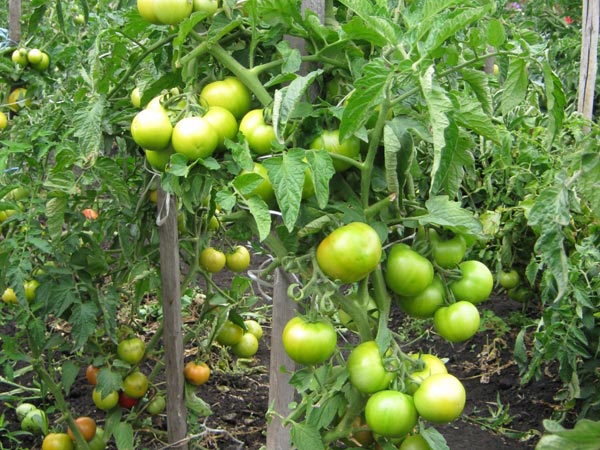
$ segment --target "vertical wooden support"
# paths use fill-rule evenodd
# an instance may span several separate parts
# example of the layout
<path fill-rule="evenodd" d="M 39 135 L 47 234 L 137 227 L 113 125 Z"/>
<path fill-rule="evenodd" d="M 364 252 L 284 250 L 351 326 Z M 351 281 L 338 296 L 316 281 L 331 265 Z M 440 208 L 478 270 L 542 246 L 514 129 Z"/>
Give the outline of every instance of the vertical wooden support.
<path fill-rule="evenodd" d="M 175 198 L 166 194 L 160 187 L 158 191 L 159 219 L 159 235 L 160 267 L 162 287 L 163 311 L 163 340 L 166 369 L 167 399 L 167 421 L 168 441 L 174 449 L 184 450 L 188 449 L 186 438 L 187 430 L 187 411 L 185 406 L 183 370 L 184 366 L 183 339 L 183 326 L 181 306 L 180 266 L 178 237 L 177 214 Z"/>
<path fill-rule="evenodd" d="M 16 45 L 20 41 L 21 35 L 21 0 L 9 0 L 9 38 L 12 44 Z"/>
<path fill-rule="evenodd" d="M 583 0 L 582 29 L 582 39 L 578 101 L 578 111 L 586 118 L 591 120 L 593 116 L 593 108 L 598 61 L 598 39 L 600 20 L 600 3 L 596 0 Z"/>
<path fill-rule="evenodd" d="M 295 364 L 284 351 L 281 338 L 285 324 L 296 315 L 296 303 L 288 297 L 287 292 L 290 282 L 288 275 L 281 269 L 277 269 L 273 293 L 272 327 L 270 363 L 270 375 L 269 404 L 277 414 L 272 417 L 267 429 L 266 450 L 291 450 L 290 433 L 289 428 L 283 427 L 279 414 L 284 417 L 290 413 L 289 405 L 295 398 L 295 389 L 289 384 L 290 372 L 294 370 Z M 322 23 L 324 22 L 325 8 L 325 0 L 302 0 L 302 12 L 309 9 L 318 15 Z M 294 37 L 287 37 L 293 47 L 299 49 L 301 53 L 305 54 L 305 41 Z M 307 73 L 309 68 L 303 65 L 302 72 Z M 281 371 L 282 367 L 286 367 L 286 372 Z"/>

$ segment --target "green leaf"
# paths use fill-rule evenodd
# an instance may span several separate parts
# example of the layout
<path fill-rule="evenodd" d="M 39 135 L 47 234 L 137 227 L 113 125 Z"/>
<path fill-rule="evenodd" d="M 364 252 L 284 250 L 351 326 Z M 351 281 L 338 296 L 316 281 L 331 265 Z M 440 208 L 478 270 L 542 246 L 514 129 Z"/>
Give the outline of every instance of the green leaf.
<path fill-rule="evenodd" d="M 325 450 L 321 437 L 317 428 L 309 426 L 305 423 L 293 423 L 291 429 L 291 441 L 298 450 Z"/>
<path fill-rule="evenodd" d="M 94 102 L 89 104 L 85 103 L 76 104 L 82 109 L 76 109 L 73 115 L 73 126 L 75 130 L 74 135 L 79 138 L 79 146 L 82 154 L 81 157 L 84 162 L 84 166 L 88 166 L 88 161 L 94 161 L 100 152 L 104 143 L 102 125 L 106 103 L 106 99 L 101 96 Z"/>
<path fill-rule="evenodd" d="M 356 133 L 360 128 L 364 126 L 373 113 L 375 109 L 383 100 L 388 80 L 393 73 L 383 58 L 377 58 L 366 64 L 363 68 L 362 76 L 355 83 L 355 90 L 349 98 L 347 106 L 344 109 L 339 131 L 339 138 L 341 142 L 348 137 Z"/>
<path fill-rule="evenodd" d="M 429 445 L 431 450 L 450 450 L 445 439 L 441 433 L 434 428 L 426 428 L 420 430 L 420 433 L 425 439 Z"/>
<path fill-rule="evenodd" d="M 383 141 L 384 145 L 385 175 L 387 184 L 388 192 L 400 195 L 406 180 L 414 156 L 412 135 L 406 125 L 408 123 L 400 118 L 395 118 L 384 126 L 384 132 Z"/>
<path fill-rule="evenodd" d="M 321 75 L 323 71 L 319 69 L 310 73 L 305 76 L 300 76 L 296 78 L 288 85 L 276 91 L 274 96 L 273 115 L 273 127 L 278 140 L 284 142 L 284 133 L 288 122 L 293 116 L 297 106 L 302 98 L 305 96 L 308 90 L 316 78 Z"/>
<path fill-rule="evenodd" d="M 98 308 L 94 303 L 86 302 L 87 303 L 78 304 L 74 307 L 71 315 L 69 321 L 72 325 L 72 335 L 75 340 L 75 348 L 78 349 L 82 348 L 86 343 L 89 337 L 93 335 L 96 330 L 97 318 L 99 312 Z"/>
<path fill-rule="evenodd" d="M 451 200 L 446 196 L 434 196 L 427 200 L 425 204 L 427 210 L 427 214 L 411 218 L 417 220 L 419 224 L 424 225 L 432 224 L 443 227 L 455 233 L 480 237 L 482 232 L 482 227 L 480 223 L 471 212 L 461 207 L 459 203 Z"/>
<path fill-rule="evenodd" d="M 484 111 L 482 106 L 478 101 L 474 101 L 469 97 L 463 94 L 458 94 L 455 99 L 454 103 L 456 108 L 453 114 L 453 118 L 461 125 L 477 134 L 497 143 L 500 143 L 498 131 L 492 120 L 491 116 L 487 115 Z"/>
<path fill-rule="evenodd" d="M 399 27 L 388 17 L 389 13 L 387 6 L 378 5 L 374 2 L 359 0 L 340 0 L 349 10 L 353 11 L 356 15 L 353 19 L 346 23 L 343 27 L 344 32 L 348 34 L 349 39 L 358 40 L 365 40 L 375 45 L 382 47 L 388 44 L 394 45 L 399 41 L 399 37 L 402 33 Z"/>
<path fill-rule="evenodd" d="M 507 78 L 503 86 L 503 89 L 500 94 L 500 112 L 504 115 L 513 111 L 513 109 L 522 104 L 525 99 L 529 82 L 528 77 L 528 73 L 525 59 L 514 59 L 510 62 L 509 66 Z"/>
<path fill-rule="evenodd" d="M 64 390 L 67 395 L 69 395 L 70 389 L 79 374 L 80 368 L 70 360 L 66 360 L 68 361 L 63 362 L 61 368 L 61 383 Z"/>
<path fill-rule="evenodd" d="M 262 199 L 257 196 L 254 196 L 246 199 L 246 202 L 249 208 L 250 212 L 254 219 L 258 230 L 259 238 L 261 242 L 269 235 L 271 226 L 271 217 L 269 209 L 266 203 Z"/>
<path fill-rule="evenodd" d="M 113 430 L 113 435 L 115 440 L 116 446 L 118 450 L 134 450 L 134 438 L 133 429 L 131 424 L 123 421 L 118 423 Z"/>
<path fill-rule="evenodd" d="M 546 105 L 548 112 L 547 138 L 545 143 L 547 148 L 551 148 L 552 144 L 558 133 L 561 129 L 563 124 L 565 113 L 565 108 L 567 103 L 560 79 L 552 69 L 547 59 L 544 59 L 543 66 L 544 82 L 546 98 Z"/>
<path fill-rule="evenodd" d="M 206 417 L 211 416 L 212 412 L 210 407 L 204 400 L 197 396 L 195 386 L 185 382 L 185 404 L 188 410 L 196 415 L 200 417 Z"/>
<path fill-rule="evenodd" d="M 190 171 L 189 160 L 183 155 L 178 153 L 174 153 L 170 158 L 170 162 L 167 168 L 166 172 L 175 176 L 180 177 L 187 177 Z"/>
<path fill-rule="evenodd" d="M 62 232 L 62 228 L 64 223 L 64 216 L 67 209 L 67 198 L 63 196 L 55 197 L 49 199 L 46 204 L 46 211 L 47 223 L 46 223 L 50 236 L 54 239 L 59 238 Z"/>
<path fill-rule="evenodd" d="M 267 170 L 269 179 L 273 186 L 277 200 L 279 206 L 283 217 L 283 221 L 287 229 L 291 232 L 294 227 L 298 217 L 302 195 L 302 190 L 305 178 L 306 163 L 303 161 L 304 157 L 304 151 L 300 149 L 292 149 L 280 156 L 266 159 L 263 163 Z"/>
<path fill-rule="evenodd" d="M 484 71 L 467 68 L 463 68 L 460 72 L 464 80 L 469 86 L 479 101 L 484 113 L 490 116 L 493 114 L 492 101 L 489 86 L 489 77 Z"/>
<path fill-rule="evenodd" d="M 335 174 L 335 170 L 332 159 L 328 152 L 322 149 L 306 152 L 306 161 L 308 165 L 308 170 L 315 189 L 315 194 L 318 205 L 322 210 L 326 207 L 329 201 L 329 187 L 331 179 Z"/>
<path fill-rule="evenodd" d="M 582 153 L 580 165 L 580 175 L 577 181 L 577 185 L 578 191 L 588 203 L 592 212 L 596 218 L 600 218 L 600 156 L 596 148 L 592 146 L 592 148 L 588 148 Z"/>
<path fill-rule="evenodd" d="M 581 419 L 575 425 L 573 429 L 564 429 L 559 423 L 549 420 L 544 420 L 544 426 L 548 434 L 544 434 L 536 446 L 536 450 L 598 450 L 600 447 L 600 422 L 587 419 Z"/>
<path fill-rule="evenodd" d="M 498 48 L 502 46 L 506 40 L 506 34 L 503 23 L 497 18 L 492 18 L 488 25 L 486 39 L 488 44 L 493 47 Z"/>

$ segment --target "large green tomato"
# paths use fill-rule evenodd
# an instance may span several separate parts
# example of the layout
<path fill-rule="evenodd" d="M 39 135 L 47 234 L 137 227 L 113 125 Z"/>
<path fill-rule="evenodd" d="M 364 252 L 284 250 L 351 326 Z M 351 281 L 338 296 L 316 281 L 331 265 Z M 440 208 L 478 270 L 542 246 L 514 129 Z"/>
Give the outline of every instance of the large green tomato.
<path fill-rule="evenodd" d="M 417 423 L 418 416 L 412 396 L 401 392 L 390 390 L 382 390 L 372 395 L 368 400 L 365 407 L 365 417 L 368 427 L 375 433 L 385 437 L 395 438 L 404 436 L 413 430 Z"/>
<path fill-rule="evenodd" d="M 432 264 L 429 260 L 418 253 L 405 244 L 395 244 L 390 250 L 387 261 L 386 267 L 385 278 L 387 286 L 395 293 L 402 296 L 414 296 L 422 292 L 432 283 L 434 276 L 434 269 Z"/>
<path fill-rule="evenodd" d="M 314 365 L 322 363 L 331 357 L 335 350 L 337 342 L 337 337 L 336 332 L 332 324 L 324 320 L 309 322 L 301 317 L 294 317 L 285 325 L 282 335 L 283 346 L 285 351 L 291 359 L 300 364 L 307 365 Z"/>
<path fill-rule="evenodd" d="M 238 119 L 242 118 L 250 109 L 251 103 L 251 96 L 250 92 L 243 83 L 236 78 L 232 77 L 228 77 L 223 80 L 211 82 L 205 86 L 200 93 L 200 103 L 208 107 L 219 106 L 228 110 Z"/>
<path fill-rule="evenodd" d="M 27 55 L 27 51 L 24 49 L 17 49 L 15 50 L 14 50 L 11 56 L 12 61 L 17 64 L 21 66 L 26 66 L 28 63 Z"/>
<path fill-rule="evenodd" d="M 237 357 L 244 358 L 250 358 L 254 356 L 258 351 L 259 343 L 257 337 L 253 334 L 249 332 L 245 332 L 239 342 L 232 347 L 232 351 Z"/>
<path fill-rule="evenodd" d="M 360 153 L 360 140 L 354 136 L 352 136 L 340 143 L 339 138 L 339 130 L 325 130 L 318 137 L 314 139 L 310 145 L 310 149 L 323 149 L 330 153 L 342 155 L 357 160 Z M 333 159 L 333 164 L 336 171 L 341 172 L 346 170 L 351 167 L 350 163 L 336 159 Z"/>
<path fill-rule="evenodd" d="M 480 322 L 480 315 L 476 306 L 470 302 L 464 301 L 460 301 L 446 307 L 442 307 L 437 310 L 434 315 L 434 327 L 440 336 L 450 342 L 462 342 L 467 340 L 475 334 L 479 328 Z"/>
<path fill-rule="evenodd" d="M 217 133 L 218 137 L 218 142 L 217 149 L 224 149 L 225 147 L 224 143 L 225 139 L 234 140 L 238 131 L 238 124 L 235 117 L 230 111 L 222 107 L 214 106 L 209 108 L 203 117 L 204 120 L 210 124 Z"/>
<path fill-rule="evenodd" d="M 155 108 L 145 109 L 137 113 L 134 117 L 131 124 L 131 133 L 134 140 L 138 145 L 145 149 L 156 151 L 166 149 L 170 143 L 173 130 L 169 117 L 166 111 L 162 108 Z"/>
<path fill-rule="evenodd" d="M 443 282 L 439 277 L 435 276 L 431 284 L 428 286 L 421 292 L 414 296 L 404 297 L 406 296 L 401 296 L 397 297 L 397 302 L 401 309 L 409 315 L 409 316 L 422 319 L 433 317 L 435 311 L 444 305 L 446 296 Z"/>
<path fill-rule="evenodd" d="M 145 352 L 145 344 L 140 338 L 136 337 L 131 337 L 133 338 L 125 339 L 118 343 L 117 350 L 117 354 L 119 359 L 132 365 L 136 365 L 143 359 Z"/>
<path fill-rule="evenodd" d="M 218 0 L 193 0 L 193 7 L 195 12 L 203 12 L 210 16 L 214 14 L 218 9 L 219 3 L 218 5 Z"/>
<path fill-rule="evenodd" d="M 97 388 L 94 388 L 92 392 L 92 399 L 97 408 L 104 411 L 107 411 L 113 408 L 118 404 L 119 400 L 119 393 L 116 391 L 110 391 L 107 395 L 103 396 L 101 391 Z"/>
<path fill-rule="evenodd" d="M 216 337 L 217 340 L 221 345 L 230 346 L 236 345 L 242 338 L 244 331 L 242 327 L 231 321 L 227 320 L 222 326 L 219 331 Z"/>
<path fill-rule="evenodd" d="M 447 373 L 447 369 L 443 361 L 434 355 L 425 353 L 421 353 L 417 354 L 410 354 L 409 356 L 413 359 L 422 363 L 423 367 L 420 369 L 411 371 L 408 376 L 407 385 L 407 389 L 409 393 L 413 394 L 420 384 L 427 378 L 432 375 L 439 373 Z"/>
<path fill-rule="evenodd" d="M 508 290 L 515 288 L 519 285 L 520 281 L 520 276 L 518 272 L 514 269 L 507 270 L 509 271 L 501 270 L 498 274 L 498 281 L 500 285 L 504 288 Z"/>
<path fill-rule="evenodd" d="M 123 390 L 125 394 L 129 397 L 134 399 L 138 399 L 144 396 L 148 389 L 149 385 L 149 381 L 146 375 L 139 371 L 134 371 L 126 377 L 123 381 Z"/>
<path fill-rule="evenodd" d="M 443 240 L 433 228 L 429 232 L 430 240 L 432 247 L 432 255 L 434 260 L 440 267 L 448 269 L 456 267 L 461 262 L 465 255 L 467 247 L 466 240 L 462 235 L 456 234 L 450 239 Z"/>
<path fill-rule="evenodd" d="M 147 161 L 154 170 L 161 172 L 163 172 L 170 160 L 171 155 L 174 153 L 171 147 L 166 148 L 168 149 L 158 151 L 148 150 L 146 149 L 144 150 Z"/>
<path fill-rule="evenodd" d="M 155 10 L 154 4 L 154 0 L 137 0 L 137 8 L 140 15 L 143 19 L 151 23 L 156 24 L 161 24 L 157 17 Z"/>
<path fill-rule="evenodd" d="M 265 123 L 264 113 L 263 109 L 254 109 L 244 115 L 239 125 L 239 130 L 245 137 L 251 150 L 260 155 L 264 155 L 270 153 L 272 149 L 272 145 L 276 138 L 273 126 Z"/>
<path fill-rule="evenodd" d="M 154 12 L 159 23 L 172 25 L 177 24 L 186 18 L 189 17 L 193 10 L 193 0 L 153 0 L 154 6 Z"/>
<path fill-rule="evenodd" d="M 211 156 L 216 149 L 219 142 L 219 136 L 216 130 L 203 117 L 195 116 L 181 119 L 174 127 L 171 140 L 174 151 L 184 155 L 191 162 Z"/>
<path fill-rule="evenodd" d="M 473 260 L 469 260 L 460 263 L 459 267 L 462 275 L 461 279 L 451 282 L 449 286 L 457 301 L 468 301 L 474 304 L 480 303 L 488 299 L 492 291 L 494 283 L 493 275 L 486 265 L 479 261 Z"/>
<path fill-rule="evenodd" d="M 360 344 L 353 349 L 348 357 L 347 363 L 347 367 L 351 384 L 361 393 L 371 394 L 383 390 L 387 389 L 390 383 L 395 378 L 395 373 L 389 371 L 385 368 L 383 358 L 375 341 L 367 341 Z"/>
<path fill-rule="evenodd" d="M 447 374 L 434 374 L 424 380 L 414 394 L 414 404 L 420 416 L 429 421 L 436 424 L 446 424 L 458 418 L 462 412 L 464 408 L 466 400 L 466 393 L 463 384 L 454 375 Z"/>
<path fill-rule="evenodd" d="M 324 274 L 333 279 L 337 279 L 345 283 L 352 283 L 363 279 L 377 267 L 381 258 L 382 250 L 382 245 L 378 234 L 372 227 L 365 223 L 359 222 L 354 222 L 336 229 L 320 242 L 316 252 L 317 263 Z"/>

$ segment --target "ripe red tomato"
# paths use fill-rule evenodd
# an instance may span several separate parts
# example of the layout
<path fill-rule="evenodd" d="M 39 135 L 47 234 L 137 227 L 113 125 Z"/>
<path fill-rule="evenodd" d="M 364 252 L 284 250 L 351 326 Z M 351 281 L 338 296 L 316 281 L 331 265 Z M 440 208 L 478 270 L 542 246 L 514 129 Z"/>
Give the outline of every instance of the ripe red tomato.
<path fill-rule="evenodd" d="M 249 267 L 251 257 L 249 252 L 247 248 L 240 245 L 235 247 L 234 251 L 226 254 L 226 264 L 228 268 L 234 272 L 241 272 L 245 270 Z"/>
<path fill-rule="evenodd" d="M 201 251 L 199 260 L 200 266 L 210 273 L 216 273 L 221 271 L 225 267 L 226 263 L 226 256 L 223 252 L 212 247 L 208 247 Z"/>
<path fill-rule="evenodd" d="M 251 103 L 251 96 L 250 92 L 243 83 L 236 78 L 232 77 L 228 77 L 223 80 L 211 82 L 205 86 L 200 93 L 200 102 L 208 107 L 219 106 L 228 110 L 238 119 L 242 118 L 250 109 Z"/>
<path fill-rule="evenodd" d="M 79 431 L 82 435 L 85 440 L 88 441 L 92 440 L 96 433 L 96 424 L 95 420 L 90 417 L 82 416 L 75 419 L 75 423 Z M 74 441 L 75 437 L 72 430 L 69 427 L 68 432 L 69 437 Z"/>
<path fill-rule="evenodd" d="M 82 210 L 82 213 L 86 219 L 91 220 L 96 220 L 99 216 L 97 212 L 93 209 L 91 208 L 87 208 Z"/>
<path fill-rule="evenodd" d="M 417 423 L 418 416 L 412 396 L 398 391 L 388 390 L 382 390 L 372 395 L 368 400 L 365 407 L 365 415 L 366 421 L 370 429 L 376 434 L 386 437 L 396 438 L 404 436 L 413 430 Z"/>
<path fill-rule="evenodd" d="M 367 341 L 360 344 L 353 349 L 350 354 L 347 361 L 347 367 L 351 384 L 361 393 L 370 394 L 387 389 L 392 380 L 395 378 L 395 372 L 390 372 L 385 368 L 383 358 L 375 341 Z"/>
<path fill-rule="evenodd" d="M 49 433 L 44 439 L 42 443 L 42 450 L 73 450 L 73 442 L 67 433 Z"/>
<path fill-rule="evenodd" d="M 147 108 L 137 113 L 134 117 L 131 124 L 131 133 L 134 140 L 138 145 L 144 149 L 157 151 L 165 149 L 169 146 L 173 130 L 170 119 L 166 111 L 160 106 L 155 108 Z"/>
<path fill-rule="evenodd" d="M 260 155 L 264 155 L 270 153 L 272 149 L 272 145 L 276 138 L 273 126 L 265 123 L 264 113 L 263 109 L 254 109 L 245 114 L 239 125 L 239 130 L 244 136 L 251 150 Z"/>
<path fill-rule="evenodd" d="M 132 365 L 136 365 L 143 359 L 145 351 L 145 345 L 141 338 L 133 337 L 128 339 L 123 340 L 118 344 L 117 349 L 117 354 L 119 359 Z"/>
<path fill-rule="evenodd" d="M 434 374 L 424 380 L 414 394 L 414 404 L 419 414 L 425 419 L 436 424 L 446 424 L 458 418 L 462 412 L 464 408 L 466 400 L 466 393 L 463 384 L 454 375 L 447 374 Z"/>
<path fill-rule="evenodd" d="M 333 279 L 337 279 L 345 283 L 353 283 L 364 278 L 377 267 L 381 258 L 382 250 L 382 245 L 378 234 L 372 227 L 365 223 L 359 222 L 354 222 L 338 228 L 321 241 L 316 252 L 317 263 L 324 274 Z"/>
<path fill-rule="evenodd" d="M 171 140 L 172 145 L 175 152 L 182 154 L 191 162 L 211 156 L 216 149 L 219 142 L 219 136 L 216 130 L 203 117 L 197 116 L 192 116 L 184 118 L 177 122 L 173 130 Z"/>
<path fill-rule="evenodd" d="M 414 296 L 422 292 L 432 283 L 434 276 L 434 268 L 430 261 L 412 249 L 407 244 L 394 244 L 390 249 L 386 265 L 385 279 L 388 287 L 397 294 L 403 296 Z"/>
<path fill-rule="evenodd" d="M 430 241 L 432 246 L 432 255 L 434 260 L 438 266 L 448 269 L 456 267 L 463 259 L 465 255 L 467 247 L 466 241 L 463 236 L 459 234 L 455 234 L 452 238 L 444 240 L 440 237 L 434 229 L 430 229 L 429 232 Z"/>
<path fill-rule="evenodd" d="M 242 337 L 238 343 L 232 346 L 232 350 L 235 355 L 241 358 L 250 358 L 256 354 L 258 350 L 259 344 L 258 340 L 255 335 L 249 332 L 247 332 L 242 335 Z"/>
<path fill-rule="evenodd" d="M 93 364 L 91 364 L 87 366 L 85 374 L 86 374 L 86 378 L 87 380 L 90 384 L 95 386 L 97 383 L 97 377 L 100 370 L 97 366 L 96 368 Z"/>
<path fill-rule="evenodd" d="M 357 137 L 352 136 L 340 143 L 339 138 L 339 130 L 325 130 L 318 137 L 314 139 L 310 145 L 310 149 L 323 149 L 330 153 L 345 156 L 352 159 L 358 159 L 360 152 L 360 141 Z M 350 168 L 351 164 L 345 161 L 333 159 L 333 164 L 336 171 L 341 172 Z"/>
<path fill-rule="evenodd" d="M 119 404 L 122 408 L 129 409 L 133 408 L 138 402 L 140 400 L 137 398 L 133 398 L 127 395 L 125 392 L 121 391 L 120 393 L 119 391 Z"/>
<path fill-rule="evenodd" d="M 184 375 L 186 380 L 190 383 L 196 386 L 199 386 L 206 383 L 209 380 L 211 371 L 207 364 L 205 362 L 197 363 L 190 361 L 185 365 L 184 370 Z"/>
<path fill-rule="evenodd" d="M 461 279 L 451 282 L 449 286 L 457 301 L 465 300 L 475 304 L 480 303 L 488 299 L 492 291 L 494 282 L 492 273 L 485 264 L 479 261 L 472 260 L 461 262 L 459 266 L 461 273 Z"/>
<path fill-rule="evenodd" d="M 416 295 L 407 297 L 403 296 L 397 296 L 397 302 L 401 309 L 410 316 L 422 319 L 433 317 L 436 310 L 445 305 L 445 296 L 446 296 L 444 284 L 440 278 L 436 276 L 430 285 L 426 287 L 423 291 Z"/>
<path fill-rule="evenodd" d="M 94 403 L 99 410 L 107 411 L 115 407 L 118 403 L 119 399 L 119 395 L 117 391 L 110 391 L 107 395 L 103 396 L 101 391 L 97 388 L 94 388 L 92 392 L 92 398 Z"/>
<path fill-rule="evenodd" d="M 217 341 L 222 345 L 228 346 L 232 346 L 238 343 L 241 339 L 244 333 L 243 328 L 231 321 L 227 320 L 220 329 L 216 337 Z"/>
<path fill-rule="evenodd" d="M 335 350 L 337 342 L 337 337 L 336 332 L 332 324 L 325 320 L 321 320 L 313 322 L 308 322 L 303 318 L 298 316 L 291 319 L 284 328 L 282 335 L 282 339 L 284 350 L 291 359 L 300 364 L 309 365 L 314 365 L 322 363 L 331 357 Z"/>
<path fill-rule="evenodd" d="M 149 385 L 149 381 L 146 375 L 139 371 L 135 371 L 125 377 L 123 381 L 123 389 L 125 394 L 129 397 L 134 399 L 138 399 L 144 396 L 148 389 Z"/>
<path fill-rule="evenodd" d="M 480 322 L 480 315 L 476 306 L 470 302 L 464 301 L 460 301 L 446 307 L 442 307 L 437 310 L 434 315 L 434 327 L 440 336 L 450 342 L 462 342 L 470 338 L 476 333 L 479 328 Z"/>

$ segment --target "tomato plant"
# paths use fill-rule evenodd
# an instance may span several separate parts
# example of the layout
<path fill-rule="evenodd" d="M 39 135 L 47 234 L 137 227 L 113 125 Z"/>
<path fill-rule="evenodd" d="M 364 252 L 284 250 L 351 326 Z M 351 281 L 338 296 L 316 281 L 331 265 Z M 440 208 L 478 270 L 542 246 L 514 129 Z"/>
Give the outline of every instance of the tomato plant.
<path fill-rule="evenodd" d="M 401 437 L 411 432 L 417 423 L 418 416 L 412 396 L 398 391 L 388 390 L 382 390 L 372 395 L 368 400 L 365 407 L 365 415 L 366 421 L 369 427 L 375 433 L 387 437 Z"/>
<path fill-rule="evenodd" d="M 226 266 L 234 272 L 241 272 L 245 270 L 249 267 L 251 258 L 249 251 L 246 247 L 239 245 L 234 248 L 233 252 L 228 252 L 226 255 Z"/>
<path fill-rule="evenodd" d="M 140 338 L 136 337 L 130 337 L 132 338 L 125 339 L 119 342 L 117 348 L 117 354 L 119 358 L 123 361 L 132 365 L 136 365 L 143 359 L 145 352 L 145 344 Z"/>
<path fill-rule="evenodd" d="M 50 433 L 46 435 L 42 443 L 42 450 L 73 450 L 74 447 L 73 442 L 70 438 L 68 434 L 64 433 Z"/>
<path fill-rule="evenodd" d="M 209 107 L 219 106 L 228 110 L 233 114 L 236 119 L 240 119 L 250 110 L 251 100 L 251 94 L 247 87 L 239 80 L 233 77 L 226 77 L 225 79 L 211 82 L 204 86 L 200 93 L 200 99 L 201 103 Z"/>
<path fill-rule="evenodd" d="M 434 274 L 433 266 L 429 260 L 418 253 L 405 244 L 396 244 L 391 247 L 388 255 L 386 266 L 385 279 L 388 287 L 397 294 L 403 296 L 414 296 L 422 292 L 433 282 Z"/>
<path fill-rule="evenodd" d="M 89 442 L 95 437 L 96 431 L 97 426 L 95 421 L 92 417 L 83 416 L 75 419 L 75 424 L 85 440 Z M 69 437 L 74 441 L 75 437 L 72 430 L 69 427 L 68 432 Z"/>
<path fill-rule="evenodd" d="M 223 252 L 212 247 L 207 247 L 200 253 L 200 257 L 199 262 L 201 267 L 211 273 L 216 273 L 220 271 L 225 267 L 226 263 L 226 256 Z"/>
<path fill-rule="evenodd" d="M 184 376 L 187 381 L 195 386 L 199 386 L 206 383 L 210 377 L 211 371 L 208 365 L 204 362 L 198 363 L 191 361 L 185 364 L 184 371 Z"/>
<path fill-rule="evenodd" d="M 479 328 L 480 320 L 480 315 L 477 307 L 470 302 L 466 301 L 460 301 L 453 304 L 439 308 L 434 315 L 434 326 L 437 332 L 445 339 L 451 342 L 461 342 L 469 339 L 476 333 Z"/>
<path fill-rule="evenodd" d="M 283 348 L 290 358 L 300 364 L 309 365 L 315 365 L 320 364 L 330 358 L 336 348 L 337 340 L 337 335 L 335 329 L 331 323 L 324 320 L 308 321 L 301 317 L 297 316 L 288 321 L 283 330 L 282 337 Z"/>
<path fill-rule="evenodd" d="M 138 399 L 145 395 L 148 389 L 149 385 L 149 381 L 146 375 L 139 371 L 135 371 L 128 375 L 127 375 L 123 381 L 123 389 L 126 395 L 131 398 Z"/>
<path fill-rule="evenodd" d="M 354 222 L 338 228 L 333 231 L 319 243 L 316 253 L 316 258 L 319 266 L 325 275 L 347 284 L 361 280 L 374 270 L 379 263 L 382 252 L 381 242 L 378 234 L 372 227 L 365 223 L 359 222 Z"/>
<path fill-rule="evenodd" d="M 492 273 L 484 263 L 475 260 L 463 261 L 459 266 L 461 274 L 461 278 L 450 283 L 449 287 L 455 297 L 459 301 L 465 300 L 475 304 L 480 303 L 488 299 L 492 291 L 494 282 Z"/>
<path fill-rule="evenodd" d="M 347 366 L 350 381 L 357 390 L 363 393 L 371 394 L 388 388 L 391 382 L 395 377 L 395 372 L 387 370 L 384 364 L 383 358 L 375 341 L 366 341 L 353 348 L 348 357 Z"/>
<path fill-rule="evenodd" d="M 396 300 L 401 309 L 409 315 L 413 317 L 423 319 L 433 317 L 434 313 L 441 307 L 445 305 L 445 298 L 446 296 L 444 284 L 439 277 L 434 277 L 433 281 L 421 292 L 413 296 L 398 296 Z"/>
<path fill-rule="evenodd" d="M 432 256 L 437 265 L 447 269 L 455 267 L 462 261 L 465 255 L 467 247 L 465 238 L 461 234 L 456 234 L 452 237 L 448 239 L 442 239 L 433 228 L 429 232 L 430 239 L 432 246 Z"/>
<path fill-rule="evenodd" d="M 459 417 L 464 408 L 466 400 L 466 393 L 463 385 L 455 376 L 446 373 L 432 374 L 424 380 L 414 394 L 414 404 L 420 416 L 433 423 L 442 424 L 451 422 Z"/>

